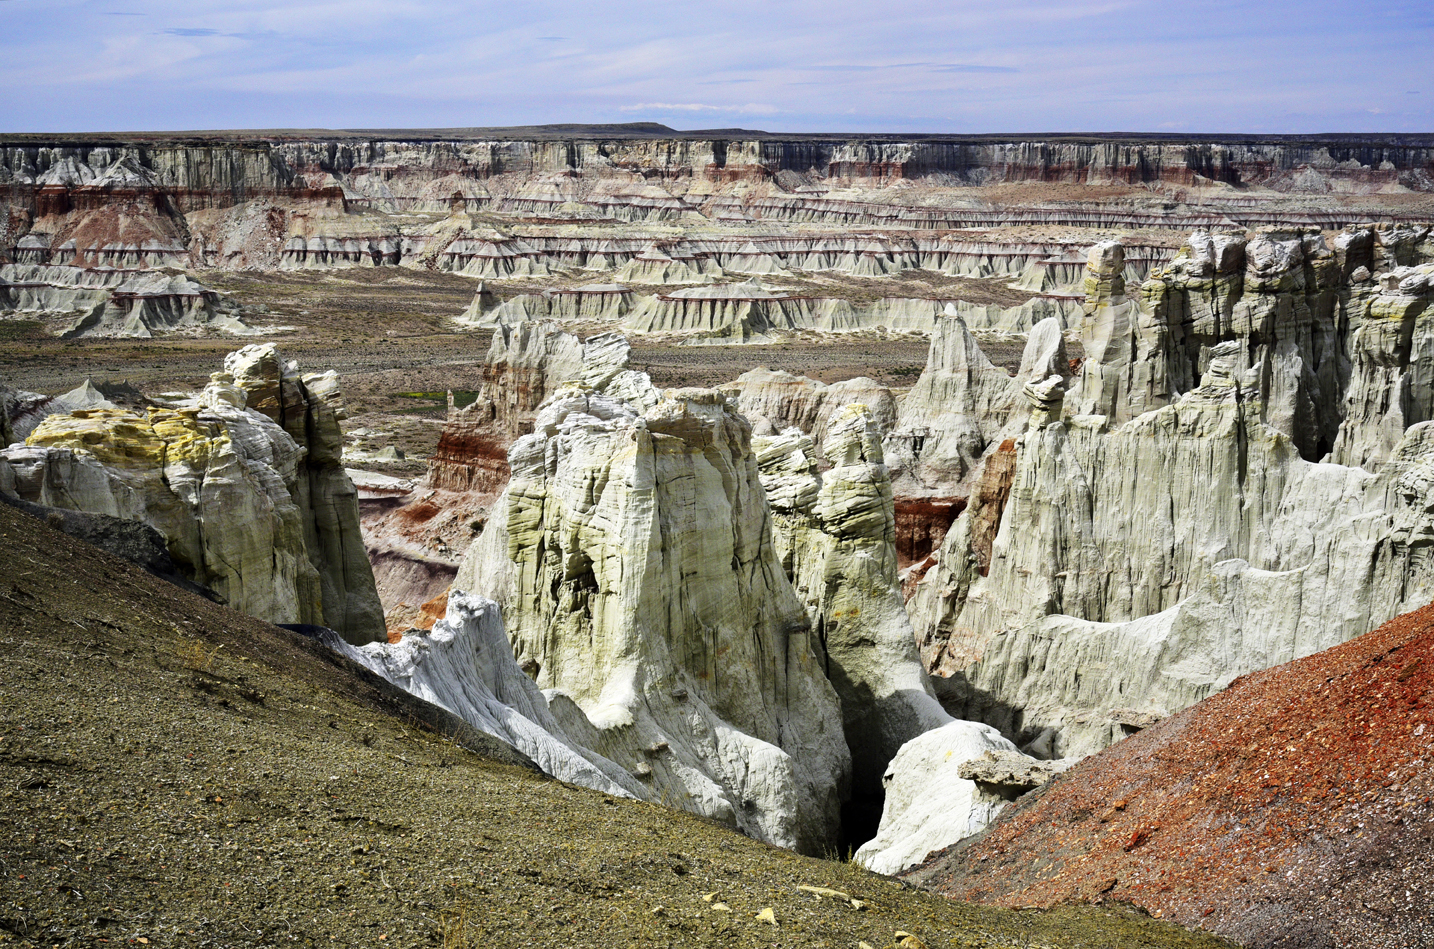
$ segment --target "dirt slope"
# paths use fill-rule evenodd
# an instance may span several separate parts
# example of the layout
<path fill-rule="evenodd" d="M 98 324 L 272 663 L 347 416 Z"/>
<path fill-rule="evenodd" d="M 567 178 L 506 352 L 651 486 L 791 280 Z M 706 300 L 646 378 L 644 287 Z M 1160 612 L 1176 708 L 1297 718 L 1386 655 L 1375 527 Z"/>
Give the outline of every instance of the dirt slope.
<path fill-rule="evenodd" d="M 1260 947 L 1434 947 L 1434 605 L 1402 616 L 1343 646 L 1235 681 L 1227 690 L 1081 764 L 1012 811 L 980 837 L 932 858 L 908 877 L 944 894 L 1001 905 L 1049 905 L 1063 901 L 1129 901 L 1158 915 Z"/>
<path fill-rule="evenodd" d="M 0 505 L 0 925 L 0 946 L 620 946 L 893 945 L 904 930 L 931 946 L 1211 947 L 1222 943 L 1125 910 L 1067 909 L 1050 915 L 960 905 L 844 864 L 798 857 L 685 815 L 562 785 L 517 766 L 479 757 L 431 728 L 445 720 L 430 707 L 390 693 L 304 639 L 204 601 L 48 528 L 44 522 Z M 863 908 L 796 889 L 799 883 L 837 888 L 868 904 Z M 779 929 L 755 917 L 770 906 Z"/>

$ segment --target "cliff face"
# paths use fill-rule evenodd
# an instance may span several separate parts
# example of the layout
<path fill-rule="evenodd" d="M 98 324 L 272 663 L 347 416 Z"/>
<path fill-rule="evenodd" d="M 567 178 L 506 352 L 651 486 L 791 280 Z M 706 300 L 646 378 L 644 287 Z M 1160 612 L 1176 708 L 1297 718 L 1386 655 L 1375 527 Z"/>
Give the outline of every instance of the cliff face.
<path fill-rule="evenodd" d="M 733 825 L 768 841 L 811 851 L 834 843 L 851 768 L 837 696 L 822 672 L 808 617 L 777 560 L 766 499 L 750 444 L 750 426 L 713 390 L 675 390 L 661 401 L 637 379 L 601 372 L 591 376 L 595 385 L 561 387 L 540 409 L 534 433 L 517 440 L 508 455 L 513 478 L 455 579 L 455 588 L 498 600 L 515 654 L 541 685 L 564 694 L 555 705 L 567 735 L 630 770 L 652 787 L 654 796 Z"/>
<path fill-rule="evenodd" d="M 1297 189 L 1296 175 L 1303 168 L 1358 182 L 1425 184 L 1434 164 L 1434 147 L 1370 143 L 1159 144 L 1016 141 L 981 143 L 952 142 L 656 140 L 636 141 L 575 139 L 566 141 L 330 141 L 103 145 L 0 145 L 0 175 L 16 195 L 30 194 L 40 214 L 89 206 L 120 193 L 158 193 L 174 201 L 180 213 L 278 194 L 317 195 L 336 186 L 360 199 L 449 200 L 451 194 L 424 195 L 424 187 L 446 178 L 480 181 L 509 173 L 529 176 L 616 169 L 658 178 L 700 178 L 728 181 L 792 171 L 832 179 L 911 179 L 945 174 L 973 184 L 999 181 L 1173 183 L 1190 184 L 1200 179 L 1235 184 L 1265 184 Z"/>
<path fill-rule="evenodd" d="M 1409 428 L 1388 461 L 1373 471 L 1304 461 L 1290 438 L 1262 422 L 1263 405 L 1232 378 L 1241 345 L 1217 346 L 1204 384 L 1175 403 L 1108 430 L 1105 416 L 1060 417 L 1059 392 L 1026 388 L 1033 404 L 1030 430 L 1014 441 L 1015 462 L 988 555 L 981 548 L 978 512 L 969 508 L 952 530 L 909 606 L 929 663 L 951 676 L 951 700 L 965 716 L 989 721 L 1025 742 L 1042 737 L 1060 754 L 1088 754 L 1121 737 L 1121 709 L 1158 719 L 1207 696 L 1239 675 L 1336 644 L 1428 599 L 1434 578 L 1419 548 L 1431 531 L 1427 473 L 1432 460 L 1430 422 Z"/>
<path fill-rule="evenodd" d="M 442 268 L 492 278 L 545 273 L 542 251 L 513 240 L 466 239 L 455 247 L 404 227 L 391 215 L 486 212 L 552 221 L 783 222 L 923 230 L 1041 224 L 1081 227 L 1211 227 L 1273 223 L 1333 228 L 1387 214 L 1376 209 L 1273 209 L 1245 206 L 1222 191 L 1211 207 L 1044 206 L 998 207 L 951 201 L 897 203 L 828 196 L 826 189 L 877 189 L 910 182 L 935 190 L 1023 182 L 1087 185 L 1253 186 L 1293 193 L 1372 193 L 1391 186 L 1434 192 L 1434 147 L 1372 143 L 1098 143 L 1048 142 L 621 140 L 575 139 L 566 141 L 362 141 L 132 142 L 94 145 L 32 142 L 0 145 L 0 247 L 12 262 L 123 267 L 320 267 L 385 266 L 436 253 Z M 885 253 L 864 238 L 851 247 L 810 248 L 802 257 L 845 256 L 856 273 L 886 272 Z M 773 273 L 786 263 L 764 259 L 770 248 L 738 240 L 719 262 L 734 273 Z M 643 262 L 630 280 L 672 279 L 663 269 L 692 269 L 678 262 Z M 810 185 L 787 191 L 793 177 Z"/>
<path fill-rule="evenodd" d="M 1086 355 L 1073 409 L 1076 414 L 1103 415 L 1118 423 L 1171 403 L 1200 384 L 1218 346 L 1238 341 L 1230 362 L 1235 384 L 1258 395 L 1263 422 L 1289 436 L 1306 459 L 1375 465 L 1387 457 L 1407 426 L 1434 417 L 1434 392 L 1425 378 L 1431 326 L 1427 313 L 1434 253 L 1427 227 L 1348 227 L 1329 244 L 1318 231 L 1265 228 L 1248 240 L 1243 234 L 1196 231 L 1171 265 L 1154 272 L 1136 295 L 1127 291 L 1120 244 L 1106 243 L 1092 249 L 1087 267 L 1085 316 L 1079 326 Z"/>
<path fill-rule="evenodd" d="M 882 773 L 904 743 L 950 720 L 936 700 L 919 657 L 898 584 L 894 508 L 890 479 L 882 457 L 880 424 L 865 404 L 846 404 L 832 418 L 824 433 L 825 457 L 832 467 L 819 474 L 813 440 L 796 432 L 754 440 L 753 446 L 773 516 L 773 531 L 783 566 L 807 609 L 824 652 L 827 674 L 841 698 L 847 744 L 852 751 L 853 799 L 856 806 L 880 806 Z"/>
<path fill-rule="evenodd" d="M 0 490 L 35 503 L 144 521 L 163 534 L 173 559 L 189 579 L 215 590 L 235 608 L 268 621 L 327 625 L 353 642 L 362 643 L 383 637 L 381 609 L 359 531 L 355 491 L 338 462 L 343 405 L 333 373 L 301 378 L 293 364 L 284 363 L 272 346 L 255 346 L 229 355 L 225 368 L 195 400 L 172 409 L 151 409 L 146 415 L 112 408 L 50 414 L 21 446 L 0 452 Z"/>

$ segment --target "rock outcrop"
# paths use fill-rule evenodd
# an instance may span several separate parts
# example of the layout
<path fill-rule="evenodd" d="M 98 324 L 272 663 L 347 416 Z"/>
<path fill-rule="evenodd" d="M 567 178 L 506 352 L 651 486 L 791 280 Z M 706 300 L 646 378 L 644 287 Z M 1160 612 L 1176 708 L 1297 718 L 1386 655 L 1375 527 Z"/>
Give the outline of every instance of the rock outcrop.
<path fill-rule="evenodd" d="M 194 400 L 142 413 L 116 409 L 88 409 L 45 417 L 23 446 L 0 451 L 0 490 L 37 504 L 146 522 L 163 534 L 175 563 L 188 578 L 219 593 L 232 607 L 273 622 L 326 624 L 355 643 L 382 637 L 381 610 L 359 531 L 355 493 L 338 462 L 342 402 L 334 373 L 304 378 L 270 346 L 256 346 L 229 355 L 225 370 Z"/>
<path fill-rule="evenodd" d="M 754 279 L 745 283 L 694 287 L 648 297 L 629 317 L 624 325 L 625 329 L 639 333 L 691 333 L 743 341 L 771 330 L 796 328 L 802 322 L 792 316 L 793 302 L 789 296 L 769 290 Z"/>
<path fill-rule="evenodd" d="M 824 444 L 830 468 L 819 474 L 812 440 L 794 429 L 776 438 L 754 438 L 753 447 L 772 512 L 774 535 L 782 564 L 809 613 L 824 654 L 826 673 L 841 700 L 846 740 L 852 754 L 852 806 L 848 808 L 848 824 L 861 821 L 860 809 L 880 810 L 882 776 L 890 760 L 907 741 L 950 720 L 935 697 L 917 651 L 898 582 L 894 510 L 889 476 L 882 459 L 879 427 L 870 409 L 859 403 L 846 405 L 831 421 Z"/>
<path fill-rule="evenodd" d="M 752 422 L 755 435 L 770 435 L 795 427 L 811 438 L 819 451 L 833 418 L 848 405 L 859 403 L 867 407 L 882 437 L 893 428 L 896 418 L 896 401 L 889 389 L 866 377 L 853 378 L 828 385 L 804 376 L 797 376 L 787 372 L 757 368 L 744 373 L 734 381 L 719 388 L 734 399 L 737 409 Z"/>
<path fill-rule="evenodd" d="M 661 400 L 638 379 L 602 371 L 552 394 L 539 412 L 534 432 L 516 441 L 508 455 L 513 478 L 455 579 L 455 587 L 499 601 L 516 657 L 542 687 L 568 695 L 566 732 L 649 783 L 654 797 L 733 825 L 774 843 L 814 852 L 834 842 L 851 770 L 838 699 L 823 672 L 808 616 L 782 569 L 771 534 L 767 502 L 750 445 L 750 425 L 714 390 L 675 390 Z"/>
<path fill-rule="evenodd" d="M 984 835 L 930 859 L 906 878 L 953 898 L 1012 906 L 1046 906 L 1069 901 L 1127 903 L 1184 926 L 1204 928 L 1251 947 L 1416 946 L 1434 939 L 1434 897 L 1426 871 L 1434 851 L 1430 737 L 1434 732 L 1434 608 L 1425 606 L 1353 641 L 1280 667 L 1241 678 L 1227 689 L 1077 765 L 1046 788 L 1012 805 Z"/>
<path fill-rule="evenodd" d="M 1023 742 L 1046 736 L 1054 754 L 1088 754 L 1127 734 L 1112 710 L 1131 709 L 1160 717 L 1192 704 L 1243 674 L 1330 646 L 1434 596 L 1434 574 L 1418 549 L 1434 531 L 1434 509 L 1426 495 L 1434 469 L 1434 428 L 1424 422 L 1407 431 L 1392 459 L 1375 472 L 1304 461 L 1291 438 L 1261 422 L 1262 406 L 1233 379 L 1242 346 L 1216 346 L 1205 384 L 1179 401 L 1108 431 L 1105 417 L 1077 416 L 1058 421 L 1060 385 L 1030 387 L 1033 427 L 1015 441 L 1009 489 L 987 557 L 979 549 L 980 523 L 971 509 L 960 517 L 909 604 L 928 665 L 953 677 L 952 712 L 996 724 Z"/>
<path fill-rule="evenodd" d="M 500 304 L 491 299 L 492 295 L 479 292 L 458 322 L 471 326 L 489 326 L 546 321 L 598 323 L 619 323 L 626 317 L 633 305 L 633 293 L 623 284 L 590 284 L 568 289 L 550 289 L 538 294 L 522 294 Z"/>
<path fill-rule="evenodd" d="M 629 347 L 624 337 L 612 334 L 593 336 L 585 343 L 549 322 L 497 326 L 480 373 L 477 397 L 470 405 L 459 407 L 450 400 L 448 417 L 424 479 L 409 492 L 387 498 L 380 509 L 365 517 L 365 534 L 392 633 L 402 633 L 417 617 L 422 604 L 443 593 L 453 579 L 462 556 L 487 523 L 488 511 L 509 478 L 507 452 L 514 439 L 531 432 L 537 406 L 564 383 L 582 380 L 623 392 L 645 405 L 655 398 L 644 376 L 628 369 Z"/>
<path fill-rule="evenodd" d="M 940 319 L 933 334 L 927 364 L 913 389 L 902 399 L 894 429 L 884 437 L 885 455 L 892 470 L 904 563 L 919 562 L 939 546 L 954 518 L 966 507 L 973 486 L 991 454 L 1024 429 L 1028 415 L 1024 387 L 1055 377 L 1064 381 L 1070 372 L 1060 320 L 1053 317 L 1042 320 L 1030 332 L 1016 376 L 991 363 L 960 317 Z"/>
<path fill-rule="evenodd" d="M 338 423 L 348 415 L 335 371 L 301 376 L 295 363 L 283 359 L 272 344 L 251 345 L 226 357 L 225 368 L 246 395 L 245 405 L 280 425 L 304 449 L 294 498 L 302 514 L 305 541 L 321 582 L 324 623 L 355 643 L 383 637 L 382 608 L 374 586 L 373 575 L 360 530 L 355 488 L 342 467 L 342 435 Z"/>
<path fill-rule="evenodd" d="M 1007 801 L 1001 796 L 985 790 L 961 774 L 962 766 L 991 752 L 1018 753 L 1013 745 L 991 726 L 965 721 L 953 721 L 925 733 L 903 746 L 891 761 L 884 776 L 885 800 L 879 833 L 860 847 L 853 859 L 877 873 L 893 874 L 922 862 L 928 855 L 979 833 L 1001 812 Z"/>
<path fill-rule="evenodd" d="M 120 407 L 107 399 L 88 378 L 84 383 L 72 390 L 57 396 L 47 396 L 38 393 L 9 390 L 6 409 L 6 422 L 9 432 L 6 444 L 26 439 L 45 418 L 56 414 L 65 415 L 77 410 L 94 409 L 114 409 Z"/>
<path fill-rule="evenodd" d="M 60 266 L 0 265 L 0 313 L 64 317 L 69 324 L 62 334 L 65 338 L 88 336 L 112 336 L 146 338 L 170 332 L 215 329 L 240 336 L 254 332 L 235 316 L 236 307 L 208 288 L 187 277 L 156 271 L 131 271 Z"/>
<path fill-rule="evenodd" d="M 546 773 L 562 781 L 589 787 L 622 797 L 649 798 L 648 790 L 632 775 L 609 760 L 571 741 L 565 734 L 546 697 L 514 661 L 496 603 L 479 597 L 458 593 L 448 598 L 446 613 L 429 631 L 412 631 L 396 643 L 373 643 L 360 647 L 336 644 L 340 651 L 408 691 L 455 714 L 476 727 L 524 752 Z"/>
<path fill-rule="evenodd" d="M 1423 263 L 1416 267 L 1396 267 L 1377 276 L 1356 281 L 1340 296 L 1353 329 L 1349 344 L 1350 353 L 1349 380 L 1340 409 L 1343 418 L 1329 455 L 1334 462 L 1372 467 L 1390 456 L 1407 426 L 1434 418 L 1434 385 L 1430 385 L 1434 362 L 1434 315 L 1428 307 L 1434 294 L 1434 263 Z"/>
<path fill-rule="evenodd" d="M 723 269 L 709 257 L 682 246 L 669 246 L 665 248 L 653 243 L 641 253 L 633 257 L 616 272 L 615 279 L 623 284 L 666 285 L 711 284 L 723 277 Z"/>
<path fill-rule="evenodd" d="M 1417 367 L 1427 345 L 1421 316 L 1429 305 L 1431 266 L 1408 266 L 1434 258 L 1434 250 L 1421 242 L 1422 229 L 1347 228 L 1330 248 L 1318 230 L 1265 228 L 1248 240 L 1244 233 L 1194 232 L 1179 256 L 1132 294 L 1123 279 L 1122 248 L 1116 243 L 1099 244 L 1090 254 L 1081 334 L 1086 356 L 1073 410 L 1077 414 L 1106 416 L 1115 424 L 1171 403 L 1200 384 L 1216 346 L 1239 340 L 1243 345 L 1232 371 L 1241 385 L 1256 392 L 1264 422 L 1291 437 L 1305 459 L 1374 465 L 1386 458 L 1407 426 L 1434 417 L 1434 403 Z"/>

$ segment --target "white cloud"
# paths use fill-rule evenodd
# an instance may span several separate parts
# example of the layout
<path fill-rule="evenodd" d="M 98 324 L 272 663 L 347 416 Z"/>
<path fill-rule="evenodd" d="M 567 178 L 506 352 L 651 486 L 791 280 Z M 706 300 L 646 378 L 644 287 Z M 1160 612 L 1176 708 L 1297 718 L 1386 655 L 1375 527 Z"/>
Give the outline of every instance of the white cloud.
<path fill-rule="evenodd" d="M 720 112 L 744 114 L 767 115 L 779 114 L 780 110 L 771 105 L 751 103 L 740 105 L 717 105 L 694 103 L 662 103 L 654 102 L 622 106 L 619 110 L 623 112 Z"/>
<path fill-rule="evenodd" d="M 966 0 L 884 10 L 878 18 L 852 0 L 788 0 L 777 5 L 735 0 L 720 5 L 633 0 L 622 6 L 553 0 L 521 4 L 443 0 L 143 0 L 49 0 L 45 3 L 0 3 L 0 83 L 12 93 L 0 99 L 0 131 L 217 127 L 432 127 L 630 120 L 636 112 L 680 118 L 719 115 L 780 117 L 781 131 L 987 132 L 1183 128 L 1208 131 L 1424 130 L 1434 92 L 1434 73 L 1408 68 L 1425 57 L 1434 11 L 1426 0 L 1386 0 L 1377 14 L 1360 15 L 1331 0 L 1267 0 L 1256 17 L 1235 0 L 1038 0 L 1002 5 Z M 129 8 L 145 16 L 112 16 Z"/>

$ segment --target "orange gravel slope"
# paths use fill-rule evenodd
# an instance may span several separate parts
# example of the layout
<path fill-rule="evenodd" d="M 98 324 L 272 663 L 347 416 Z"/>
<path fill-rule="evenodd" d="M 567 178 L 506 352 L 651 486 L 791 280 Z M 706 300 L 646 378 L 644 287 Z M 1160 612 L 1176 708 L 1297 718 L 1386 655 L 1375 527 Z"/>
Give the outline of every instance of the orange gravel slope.
<path fill-rule="evenodd" d="M 1043 790 L 1024 798 L 982 835 L 932 856 L 907 878 L 954 898 L 1009 906 L 1050 905 L 1066 901 L 1128 901 L 1166 919 L 1210 930 L 1254 947 L 1434 947 L 1434 609 L 1433 605 L 1395 619 L 1354 641 L 1292 663 L 1241 678 L 1223 692 L 1090 758 Z"/>

